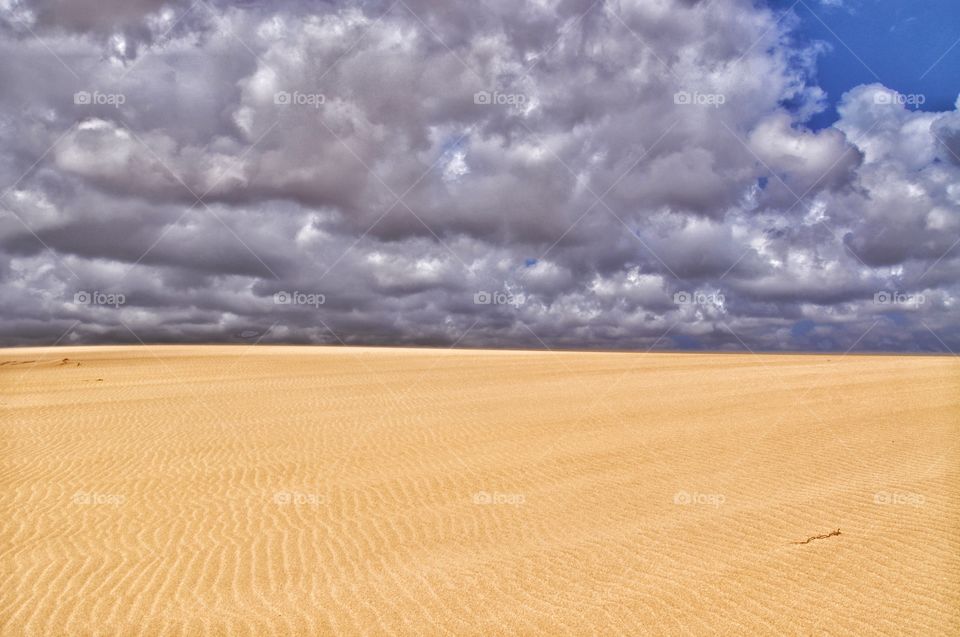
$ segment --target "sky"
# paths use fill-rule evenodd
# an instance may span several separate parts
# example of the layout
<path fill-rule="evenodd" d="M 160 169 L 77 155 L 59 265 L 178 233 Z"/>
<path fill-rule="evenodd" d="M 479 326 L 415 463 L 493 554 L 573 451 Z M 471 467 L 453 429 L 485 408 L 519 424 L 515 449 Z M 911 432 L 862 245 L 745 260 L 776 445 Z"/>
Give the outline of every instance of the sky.
<path fill-rule="evenodd" d="M 777 0 L 769 4 L 784 18 L 794 14 L 799 21 L 793 36 L 805 46 L 818 41 L 826 47 L 819 60 L 812 80 L 824 90 L 828 98 L 828 107 L 811 119 L 810 126 L 820 128 L 834 124 L 838 117 L 836 107 L 842 94 L 858 85 L 877 82 L 906 95 L 924 95 L 924 103 L 913 105 L 916 109 L 936 112 L 951 110 L 957 98 L 960 61 L 960 45 L 958 31 L 960 23 L 960 4 L 954 0 L 920 0 L 911 2 L 891 0 L 837 0 L 833 2 L 799 3 L 795 0 Z"/>
<path fill-rule="evenodd" d="M 960 101 L 960 6 L 947 0 L 905 2 L 858 0 L 545 0 L 454 3 L 425 0 L 314 1 L 0 0 L 0 345 L 166 342 L 293 343 L 575 349 L 954 353 L 960 351 Z"/>

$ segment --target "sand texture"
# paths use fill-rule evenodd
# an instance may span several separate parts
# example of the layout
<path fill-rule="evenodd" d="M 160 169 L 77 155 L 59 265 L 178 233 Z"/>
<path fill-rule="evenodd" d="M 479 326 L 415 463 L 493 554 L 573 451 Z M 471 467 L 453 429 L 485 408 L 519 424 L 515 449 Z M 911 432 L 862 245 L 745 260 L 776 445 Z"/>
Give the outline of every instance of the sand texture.
<path fill-rule="evenodd" d="M 289 347 L 153 346 L 0 350 L 0 635 L 150 635 L 960 635 L 960 362 L 954 357 L 564 353 Z"/>

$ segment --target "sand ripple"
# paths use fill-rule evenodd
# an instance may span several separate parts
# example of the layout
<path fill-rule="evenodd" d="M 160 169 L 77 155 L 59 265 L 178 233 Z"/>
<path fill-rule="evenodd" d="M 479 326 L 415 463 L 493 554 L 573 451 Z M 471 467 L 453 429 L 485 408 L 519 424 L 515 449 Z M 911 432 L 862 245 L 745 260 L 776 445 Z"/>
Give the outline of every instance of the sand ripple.
<path fill-rule="evenodd" d="M 918 357 L 570 354 L 274 347 L 0 349 L 0 635 L 305 635 L 960 635 L 960 368 L 956 358 Z"/>

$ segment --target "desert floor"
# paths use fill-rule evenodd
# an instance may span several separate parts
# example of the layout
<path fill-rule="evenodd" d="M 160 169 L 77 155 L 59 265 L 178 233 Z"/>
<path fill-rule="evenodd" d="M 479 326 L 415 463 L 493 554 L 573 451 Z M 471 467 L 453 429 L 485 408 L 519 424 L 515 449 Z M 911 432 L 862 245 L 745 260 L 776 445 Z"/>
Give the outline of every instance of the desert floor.
<path fill-rule="evenodd" d="M 773 635 L 959 635 L 960 629 L 960 362 L 954 357 L 557 353 L 292 347 L 148 347 L 0 349 L 0 635 Z"/>

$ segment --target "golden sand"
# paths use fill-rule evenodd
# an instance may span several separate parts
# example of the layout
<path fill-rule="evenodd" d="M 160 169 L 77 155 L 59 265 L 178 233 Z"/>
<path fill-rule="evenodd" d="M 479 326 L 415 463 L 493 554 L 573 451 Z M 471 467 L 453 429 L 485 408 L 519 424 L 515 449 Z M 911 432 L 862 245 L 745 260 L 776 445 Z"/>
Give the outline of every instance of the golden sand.
<path fill-rule="evenodd" d="M 289 347 L 155 347 L 0 349 L 0 635 L 955 635 L 960 634 L 960 364 L 954 357 L 556 353 Z"/>

